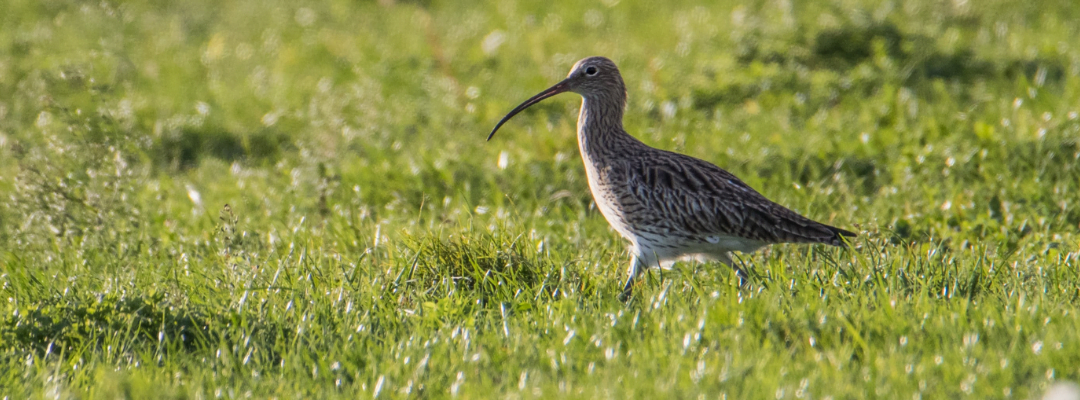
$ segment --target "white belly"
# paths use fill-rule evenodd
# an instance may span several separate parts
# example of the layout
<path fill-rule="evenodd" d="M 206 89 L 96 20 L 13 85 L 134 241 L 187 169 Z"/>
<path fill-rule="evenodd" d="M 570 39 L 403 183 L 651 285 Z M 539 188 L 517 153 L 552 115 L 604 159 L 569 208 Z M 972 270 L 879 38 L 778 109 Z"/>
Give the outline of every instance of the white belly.
<path fill-rule="evenodd" d="M 600 183 L 600 173 L 592 163 L 586 158 L 585 166 L 591 194 L 599 210 L 608 222 L 610 226 L 631 242 L 637 242 L 637 237 L 634 232 L 630 229 L 628 224 L 622 211 L 617 204 L 617 196 L 610 191 L 604 189 L 604 185 Z"/>

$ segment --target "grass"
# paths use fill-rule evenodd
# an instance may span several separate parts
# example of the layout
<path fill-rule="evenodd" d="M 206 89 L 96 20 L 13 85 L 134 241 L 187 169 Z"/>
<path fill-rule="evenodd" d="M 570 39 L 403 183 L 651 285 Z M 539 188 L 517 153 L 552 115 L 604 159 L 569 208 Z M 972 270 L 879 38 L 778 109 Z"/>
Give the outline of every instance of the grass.
<path fill-rule="evenodd" d="M 0 371 L 0 397 L 5 398 L 444 398 L 1037 398 L 1053 381 L 1080 381 L 1080 203 L 1080 27 L 1080 7 L 1068 0 L 953 2 L 826 1 L 525 3 L 418 2 L 87 2 L 15 0 L 0 17 L 0 251 Z M 751 288 L 738 290 L 733 273 L 716 264 L 689 264 L 648 278 L 629 305 L 616 300 L 629 256 L 593 205 L 575 147 L 576 99 L 569 94 L 547 101 L 513 120 L 491 143 L 482 140 L 495 121 L 516 104 L 562 78 L 574 60 L 604 54 L 619 62 L 630 91 L 626 129 L 651 145 L 700 157 L 725 167 L 774 200 L 813 217 L 861 233 L 854 250 L 782 245 L 740 258 L 752 271 Z"/>

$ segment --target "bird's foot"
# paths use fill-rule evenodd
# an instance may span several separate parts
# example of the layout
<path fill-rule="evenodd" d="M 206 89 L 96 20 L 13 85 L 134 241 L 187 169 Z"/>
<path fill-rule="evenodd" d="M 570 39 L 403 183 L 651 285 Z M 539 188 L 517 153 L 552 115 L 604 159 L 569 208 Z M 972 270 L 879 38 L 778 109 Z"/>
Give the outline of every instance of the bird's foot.
<path fill-rule="evenodd" d="M 632 297 L 633 293 L 634 279 L 630 278 L 626 283 L 622 291 L 618 297 L 619 301 L 624 302 L 628 302 Z"/>
<path fill-rule="evenodd" d="M 737 267 L 733 267 L 738 281 L 738 286 L 740 290 L 750 289 L 749 288 L 750 283 L 749 279 L 749 275 L 742 269 Z"/>

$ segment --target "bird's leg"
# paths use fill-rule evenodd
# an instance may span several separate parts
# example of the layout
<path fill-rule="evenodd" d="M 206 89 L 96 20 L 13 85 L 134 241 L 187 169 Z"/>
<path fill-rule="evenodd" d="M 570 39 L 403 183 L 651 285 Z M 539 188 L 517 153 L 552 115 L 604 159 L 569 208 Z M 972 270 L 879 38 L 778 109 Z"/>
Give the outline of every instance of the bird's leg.
<path fill-rule="evenodd" d="M 637 276 L 647 269 L 648 265 L 645 265 L 643 257 L 639 257 L 637 254 L 633 254 L 632 259 L 628 268 L 628 278 L 623 290 L 619 297 L 621 301 L 627 301 L 632 294 L 634 283 L 635 285 Z"/>
<path fill-rule="evenodd" d="M 729 253 L 725 252 L 718 259 L 719 261 L 733 269 L 738 279 L 739 288 L 746 288 L 749 283 L 749 277 L 747 273 L 741 268 L 735 265 L 735 264 L 731 258 Z"/>

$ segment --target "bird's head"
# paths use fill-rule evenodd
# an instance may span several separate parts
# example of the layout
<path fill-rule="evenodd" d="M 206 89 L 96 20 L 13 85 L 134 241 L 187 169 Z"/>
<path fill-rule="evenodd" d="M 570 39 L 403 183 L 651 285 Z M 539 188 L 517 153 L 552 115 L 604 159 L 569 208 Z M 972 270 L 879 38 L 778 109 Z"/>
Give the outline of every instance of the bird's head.
<path fill-rule="evenodd" d="M 497 130 L 507 121 L 525 109 L 545 99 L 564 92 L 571 92 L 579 94 L 587 100 L 604 101 L 609 101 L 621 108 L 626 96 L 625 85 L 617 67 L 614 62 L 607 58 L 598 56 L 583 59 L 577 62 L 564 80 L 530 98 L 509 112 L 496 126 L 488 136 L 488 141 L 492 138 Z"/>

